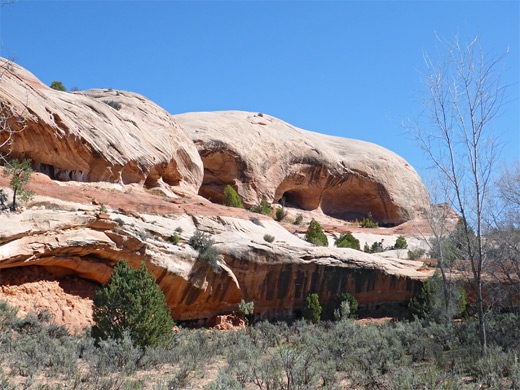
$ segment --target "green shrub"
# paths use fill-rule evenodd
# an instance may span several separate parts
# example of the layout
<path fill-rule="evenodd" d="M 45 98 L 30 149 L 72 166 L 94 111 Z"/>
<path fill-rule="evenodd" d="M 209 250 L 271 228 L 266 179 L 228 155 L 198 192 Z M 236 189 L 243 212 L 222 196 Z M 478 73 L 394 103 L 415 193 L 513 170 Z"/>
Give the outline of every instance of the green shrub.
<path fill-rule="evenodd" d="M 118 225 L 122 227 L 123 225 L 124 227 L 124 221 L 120 218 L 115 218 L 113 221 L 117 223 Z"/>
<path fill-rule="evenodd" d="M 394 249 L 406 249 L 408 246 L 405 237 L 401 236 L 399 236 L 396 240 L 396 241 L 394 245 Z"/>
<path fill-rule="evenodd" d="M 53 81 L 49 87 L 55 90 L 66 92 L 66 88 L 65 87 L 61 81 Z"/>
<path fill-rule="evenodd" d="M 468 238 L 469 238 L 469 243 L 474 251 L 476 251 L 477 243 L 476 236 L 472 229 L 468 225 L 468 231 L 469 237 L 467 237 L 466 236 L 464 219 L 460 218 L 458 221 L 454 230 L 448 235 L 439 240 L 434 238 L 430 239 L 430 246 L 429 257 L 440 260 L 441 252 L 441 247 L 442 249 L 443 261 L 446 266 L 451 266 L 456 259 L 469 259 L 468 248 Z"/>
<path fill-rule="evenodd" d="M 229 185 L 227 185 L 224 190 L 225 204 L 226 206 L 240 208 L 244 208 L 240 197 L 234 188 Z"/>
<path fill-rule="evenodd" d="M 123 339 L 126 330 L 135 344 L 141 347 L 156 346 L 166 341 L 170 337 L 174 323 L 166 304 L 164 295 L 157 284 L 152 274 L 148 272 L 143 262 L 138 270 L 130 267 L 126 261 L 120 261 L 114 269 L 114 271 L 107 284 L 99 288 L 94 295 L 93 319 L 95 324 L 92 328 L 92 334 L 96 340 L 117 339 Z"/>
<path fill-rule="evenodd" d="M 346 232 L 348 233 L 342 234 L 337 240 L 336 238 L 335 244 L 337 247 L 348 248 L 357 249 L 355 250 L 360 250 L 360 244 L 359 240 L 354 237 L 350 232 Z"/>
<path fill-rule="evenodd" d="M 178 232 L 174 232 L 174 234 L 170 236 L 169 241 L 170 242 L 174 245 L 176 245 L 178 244 L 180 239 L 177 233 Z"/>
<path fill-rule="evenodd" d="M 152 236 L 146 231 L 141 231 L 137 233 L 140 239 L 144 242 L 149 238 Z"/>
<path fill-rule="evenodd" d="M 263 214 L 264 215 L 271 216 L 272 210 L 272 208 L 266 200 L 265 199 L 261 201 L 260 205 L 253 206 L 250 210 L 251 211 L 257 213 Z"/>
<path fill-rule="evenodd" d="M 342 318 L 354 317 L 357 312 L 358 308 L 358 303 L 356 299 L 353 295 L 348 292 L 345 292 L 334 296 L 324 305 L 321 318 L 324 320 L 338 320 Z"/>
<path fill-rule="evenodd" d="M 243 390 L 243 388 L 236 379 L 230 376 L 223 371 L 219 370 L 218 376 L 215 381 L 210 383 L 204 387 L 204 390 Z"/>
<path fill-rule="evenodd" d="M 407 257 L 411 260 L 415 260 L 423 257 L 426 251 L 424 249 L 418 248 L 419 249 L 409 250 L 408 249 Z"/>
<path fill-rule="evenodd" d="M 443 281 L 437 271 L 433 276 L 427 279 L 423 284 L 420 294 L 411 300 L 409 305 L 415 315 L 421 318 L 427 318 L 436 321 L 440 321 L 462 315 L 466 308 L 466 292 L 462 287 L 457 285 L 452 281 L 451 286 L 447 289 L 448 299 L 448 308 L 446 305 L 446 298 L 443 286 Z"/>
<path fill-rule="evenodd" d="M 351 314 L 351 310 L 349 302 L 345 300 L 341 302 L 338 308 L 334 310 L 334 318 L 338 321 L 344 319 L 349 318 Z"/>
<path fill-rule="evenodd" d="M 319 302 L 319 296 L 315 293 L 310 293 L 306 298 L 302 313 L 303 317 L 308 320 L 314 323 L 319 323 L 321 316 L 322 308 Z"/>
<path fill-rule="evenodd" d="M 306 241 L 307 241 L 316 246 L 328 246 L 328 240 L 322 229 L 321 225 L 317 221 L 313 219 L 310 224 L 306 233 Z"/>
<path fill-rule="evenodd" d="M 368 243 L 365 243 L 363 250 L 363 252 L 367 253 L 371 253 L 371 251 L 370 247 Z"/>
<path fill-rule="evenodd" d="M 219 254 L 218 249 L 214 246 L 215 242 L 211 238 L 210 236 L 203 233 L 197 230 L 194 234 L 189 240 L 188 244 L 198 251 L 198 255 L 197 259 L 203 262 L 212 267 L 215 272 L 218 272 L 219 268 L 218 260 Z"/>
<path fill-rule="evenodd" d="M 282 205 L 282 207 L 277 209 L 275 213 L 275 219 L 279 222 L 280 222 L 284 219 L 286 214 L 285 211 L 285 209 Z"/>
<path fill-rule="evenodd" d="M 348 292 L 344 292 L 346 293 L 342 293 L 339 297 L 339 301 L 342 302 L 348 302 L 350 310 L 350 317 L 354 316 L 357 312 L 359 304 L 354 296 Z"/>
<path fill-rule="evenodd" d="M 301 225 L 303 222 L 303 217 L 301 214 L 297 216 L 294 222 L 295 225 Z"/>
<path fill-rule="evenodd" d="M 18 307 L 9 305 L 8 301 L 0 300 L 0 331 L 7 330 L 11 328 L 18 322 L 18 318 L 16 315 L 19 311 Z"/>
<path fill-rule="evenodd" d="M 214 241 L 210 238 L 210 236 L 198 230 L 197 230 L 189 240 L 188 242 L 191 247 L 196 250 L 199 251 L 203 250 L 213 245 Z"/>
<path fill-rule="evenodd" d="M 373 243 L 370 250 L 370 253 L 376 253 L 383 252 L 383 247 L 381 242 L 377 242 L 377 241 Z"/>
<path fill-rule="evenodd" d="M 239 316 L 242 318 L 246 318 L 252 316 L 254 312 L 254 303 L 252 300 L 251 302 L 247 302 L 243 299 L 242 299 L 238 306 L 239 312 Z"/>
<path fill-rule="evenodd" d="M 270 243 L 274 242 L 275 238 L 274 236 L 267 234 L 265 234 L 263 238 L 266 241 Z"/>
<path fill-rule="evenodd" d="M 110 100 L 103 100 L 103 104 L 104 103 L 108 105 L 118 111 L 122 108 L 122 105 L 120 103 Z"/>
<path fill-rule="evenodd" d="M 367 216 L 367 218 L 363 218 L 362 222 L 361 223 L 361 227 L 366 228 L 376 228 L 378 227 L 378 223 L 373 220 L 372 214 L 370 211 Z"/>
<path fill-rule="evenodd" d="M 98 347 L 90 363 L 93 375 L 106 375 L 112 373 L 121 372 L 127 374 L 133 374 L 137 369 L 137 364 L 143 355 L 141 350 L 128 330 L 124 330 L 120 338 L 113 339 L 109 338 L 105 340 L 99 340 Z"/>
<path fill-rule="evenodd" d="M 99 212 L 102 213 L 108 213 L 108 210 L 104 204 L 101 204 L 99 208 Z"/>
<path fill-rule="evenodd" d="M 30 200 L 34 194 L 32 191 L 26 191 L 25 188 L 29 181 L 33 172 L 30 159 L 26 159 L 21 162 L 16 159 L 4 165 L 4 177 L 12 176 L 10 181 L 10 185 L 13 190 L 13 196 L 11 210 L 15 211 L 16 209 L 17 195 L 21 201 L 25 202 Z"/>

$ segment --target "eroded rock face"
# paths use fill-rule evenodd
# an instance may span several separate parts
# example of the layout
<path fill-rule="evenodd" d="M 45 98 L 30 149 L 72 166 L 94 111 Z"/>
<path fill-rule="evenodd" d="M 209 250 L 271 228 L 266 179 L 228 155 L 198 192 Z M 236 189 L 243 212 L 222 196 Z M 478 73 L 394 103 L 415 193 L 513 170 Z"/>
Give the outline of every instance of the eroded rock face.
<path fill-rule="evenodd" d="M 47 174 L 52 178 L 64 181 L 71 180 L 87 182 L 102 181 L 126 184 L 139 183 L 149 188 L 156 187 L 184 192 L 196 193 L 201 183 L 203 173 L 202 162 L 192 142 L 179 127 L 175 120 L 164 110 L 149 100 L 135 93 L 103 89 L 68 93 L 53 90 L 43 84 L 31 73 L 15 64 L 9 64 L 9 70 L 4 71 L 0 80 L 0 95 L 5 109 L 16 115 L 27 116 L 27 129 L 14 136 L 12 145 L 4 147 L 1 151 L 5 153 L 12 147 L 11 158 L 31 158 L 36 169 Z M 102 101 L 114 101 L 122 106 L 117 110 Z M 0 64 L 4 70 L 5 60 L 0 59 Z M 0 144 L 7 134 L 0 134 Z M 20 129 L 12 122 L 13 129 Z"/>
<path fill-rule="evenodd" d="M 213 112 L 190 113 L 173 116 L 196 144 L 204 164 L 204 180 L 199 192 L 202 196 L 222 203 L 224 187 L 229 184 L 236 188 L 246 205 L 258 204 L 262 199 L 276 202 L 284 198 L 287 204 L 308 210 L 321 209 L 325 214 L 344 219 L 364 218 L 370 211 L 376 219 L 384 223 L 399 223 L 421 214 L 429 204 L 429 195 L 417 173 L 407 162 L 391 151 L 371 143 L 319 134 L 299 129 L 271 116 L 243 112 Z"/>
<path fill-rule="evenodd" d="M 6 269 L 0 270 L 0 301 L 7 301 L 10 305 L 18 308 L 18 315 L 24 316 L 32 312 L 38 313 L 46 309 L 52 316 L 57 325 L 65 325 L 70 331 L 78 331 L 93 324 L 92 313 L 92 297 L 99 284 L 76 276 L 64 274 L 62 268 L 42 267 L 29 267 Z"/>
<path fill-rule="evenodd" d="M 204 319 L 236 310 L 241 299 L 255 302 L 255 312 L 266 317 L 287 316 L 301 308 L 308 292 L 318 292 L 323 304 L 341 292 L 351 291 L 361 304 L 374 302 L 380 304 L 406 301 L 418 292 L 424 279 L 432 273 L 421 270 L 422 262 L 384 258 L 345 248 L 320 248 L 314 247 L 290 233 L 272 219 L 247 219 L 227 216 L 147 215 L 141 218 L 115 213 L 109 215 L 114 221 L 85 211 L 43 210 L 28 210 L 22 214 L 6 213 L 0 215 L 0 273 L 42 267 L 54 275 L 54 279 L 77 277 L 97 283 L 107 283 L 114 265 L 123 258 L 136 268 L 143 261 L 155 276 L 176 320 Z M 221 255 L 218 272 L 197 259 L 197 253 L 186 243 L 197 229 L 210 234 L 215 241 Z M 171 244 L 168 239 L 178 227 L 182 228 L 179 245 Z M 272 234 L 276 239 L 272 244 L 263 240 L 264 234 Z M 3 285 L 10 282 L 2 279 Z"/>

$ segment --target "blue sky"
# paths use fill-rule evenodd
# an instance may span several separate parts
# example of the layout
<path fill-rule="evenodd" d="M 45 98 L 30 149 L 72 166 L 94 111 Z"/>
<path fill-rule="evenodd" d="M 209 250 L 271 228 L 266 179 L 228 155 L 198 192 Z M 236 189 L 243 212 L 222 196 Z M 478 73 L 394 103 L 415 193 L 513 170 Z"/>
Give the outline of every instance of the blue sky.
<path fill-rule="evenodd" d="M 495 124 L 504 144 L 503 159 L 509 162 L 520 157 L 520 46 L 520 1 L 214 1 L 21 1 L 0 9 L 0 31 L 3 57 L 15 56 L 17 63 L 28 69 L 48 85 L 55 80 L 62 81 L 66 87 L 123 89 L 143 94 L 173 114 L 194 111 L 241 110 L 266 113 L 308 130 L 378 143 L 404 157 L 422 174 L 426 164 L 422 155 L 399 125 L 402 118 L 420 113 L 421 71 L 425 70 L 422 54 L 435 51 L 435 30 L 442 37 L 451 38 L 458 31 L 480 34 L 484 50 L 497 55 L 509 50 L 503 82 L 511 85 L 503 114 Z"/>

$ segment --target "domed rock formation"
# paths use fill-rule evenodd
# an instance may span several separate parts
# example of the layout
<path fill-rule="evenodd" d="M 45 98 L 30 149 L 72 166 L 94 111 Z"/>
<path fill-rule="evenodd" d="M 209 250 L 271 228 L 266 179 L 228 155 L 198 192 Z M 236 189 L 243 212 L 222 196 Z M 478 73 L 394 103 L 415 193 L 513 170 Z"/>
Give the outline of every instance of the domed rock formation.
<path fill-rule="evenodd" d="M 221 201 L 225 185 L 233 184 L 247 205 L 257 204 L 263 199 L 278 201 L 283 198 L 290 205 L 335 217 L 348 218 L 363 217 L 370 212 L 381 222 L 397 223 L 420 212 L 428 202 L 428 195 L 415 171 L 402 159 L 384 148 L 363 142 L 321 135 L 299 129 L 272 117 L 240 112 L 198 113 L 173 116 L 138 94 L 103 89 L 68 93 L 51 90 L 25 70 L 14 64 L 0 76 L 1 108 L 5 114 L 26 115 L 28 128 L 14 136 L 11 158 L 32 158 L 34 167 L 49 176 L 35 173 L 29 186 L 37 195 L 24 213 L 0 213 L 0 300 L 23 293 L 23 300 L 44 290 L 55 297 L 40 303 L 42 307 L 55 307 L 52 301 L 69 302 L 60 316 L 66 324 L 71 317 L 73 294 L 87 300 L 96 285 L 107 281 L 117 260 L 125 259 L 136 268 L 143 261 L 155 276 L 177 320 L 201 319 L 236 310 L 240 300 L 254 301 L 256 313 L 266 316 L 285 316 L 300 310 L 308 292 L 318 292 L 323 304 L 345 291 L 351 291 L 362 305 L 406 302 L 420 290 L 423 280 L 433 272 L 424 272 L 422 263 L 367 254 L 351 249 L 314 247 L 294 235 L 272 219 L 240 209 L 223 207 L 191 194 L 198 193 L 215 201 Z M 196 230 L 211 234 L 220 252 L 218 272 L 198 259 L 198 254 L 187 242 Z M 49 178 L 63 181 L 133 183 L 189 195 L 178 199 L 161 196 L 137 186 L 118 187 L 106 184 L 59 183 Z M 84 299 L 80 304 L 82 321 L 91 321 Z M 69 288 L 78 279 L 83 281 L 86 293 Z M 91 204 L 103 204 L 111 209 L 109 214 L 102 214 Z M 174 231 L 181 237 L 177 246 L 170 241 Z M 8 182 L 0 169 L 0 185 L 7 188 Z M 30 274 L 36 276 L 28 281 L 15 275 Z M 267 234 L 276 238 L 273 244 L 264 240 Z M 45 277 L 44 283 L 28 286 Z M 0 132 L 0 144 L 7 134 Z"/>
<path fill-rule="evenodd" d="M 394 153 L 377 145 L 361 141 L 330 136 L 303 130 L 268 115 L 233 111 L 220 112 L 206 112 L 181 114 L 173 116 L 196 144 L 204 164 L 204 178 L 199 194 L 214 201 L 222 202 L 224 187 L 229 184 L 235 187 L 246 205 L 258 204 L 262 199 L 278 202 L 284 197 L 286 204 L 308 210 L 321 209 L 325 214 L 338 218 L 347 219 L 364 218 L 370 211 L 376 220 L 385 223 L 399 223 L 421 214 L 429 202 L 429 195 L 417 173 L 406 161 Z"/>
<path fill-rule="evenodd" d="M 179 127 L 171 115 L 151 101 L 135 93 L 103 89 L 68 93 L 53 90 L 43 84 L 31 73 L 15 64 L 6 64 L 5 59 L 0 59 L 0 65 L 4 71 L 0 80 L 0 93 L 4 110 L 16 116 L 26 116 L 27 129 L 14 135 L 12 144 L 4 147 L 1 151 L 5 154 L 12 147 L 11 158 L 32 158 L 34 167 L 52 178 L 64 181 L 71 180 L 88 182 L 101 181 L 125 184 L 139 183 L 149 188 L 161 187 L 167 191 L 171 189 L 182 192 L 196 193 L 201 183 L 203 173 L 202 162 L 192 142 Z M 119 110 L 105 103 L 115 102 L 121 105 Z M 6 138 L 6 133 L 0 133 L 0 145 Z M 10 123 L 15 131 L 19 129 L 14 121 Z"/>

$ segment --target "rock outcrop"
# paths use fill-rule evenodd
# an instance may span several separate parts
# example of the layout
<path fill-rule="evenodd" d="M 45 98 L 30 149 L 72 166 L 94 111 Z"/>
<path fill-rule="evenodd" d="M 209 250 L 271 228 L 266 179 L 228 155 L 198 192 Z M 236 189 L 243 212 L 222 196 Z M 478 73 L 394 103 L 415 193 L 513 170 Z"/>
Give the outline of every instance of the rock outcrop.
<path fill-rule="evenodd" d="M 31 73 L 15 64 L 6 65 L 6 61 L 0 58 L 0 65 L 3 72 L 0 81 L 0 91 L 3 112 L 25 117 L 27 126 L 25 130 L 13 136 L 13 143 L 4 147 L 0 152 L 11 150 L 12 158 L 31 158 L 35 169 L 47 174 L 52 178 L 64 181 L 70 180 L 86 182 L 103 181 L 125 184 L 139 183 L 149 188 L 160 187 L 167 191 L 171 189 L 180 192 L 197 193 L 202 180 L 203 170 L 201 160 L 192 142 L 179 127 L 175 120 L 166 111 L 137 93 L 104 89 L 67 93 L 54 90 L 44 85 Z M 121 107 L 118 111 L 103 101 L 119 103 Z M 0 145 L 8 134 L 0 132 Z M 19 129 L 18 124 L 11 120 L 13 130 Z"/>
<path fill-rule="evenodd" d="M 204 178 L 199 194 L 214 201 L 222 202 L 224 187 L 229 184 L 236 188 L 246 205 L 258 204 L 262 199 L 277 202 L 284 198 L 287 204 L 307 210 L 321 209 L 325 214 L 343 219 L 365 218 L 369 212 L 379 221 L 385 223 L 399 223 L 421 214 L 429 204 L 429 195 L 417 173 L 407 162 L 391 151 L 371 143 L 319 134 L 299 129 L 271 116 L 244 112 L 227 111 L 223 112 L 211 112 L 189 113 L 173 116 L 196 144 L 204 164 Z"/>
<path fill-rule="evenodd" d="M 0 271 L 42 267 L 58 280 L 68 277 L 75 277 L 98 283 L 106 283 L 116 262 L 123 258 L 136 268 L 143 261 L 154 274 L 177 320 L 201 319 L 236 310 L 241 299 L 255 302 L 255 311 L 266 317 L 290 316 L 303 305 L 304 299 L 309 292 L 319 292 L 323 305 L 340 292 L 351 291 L 361 304 L 405 302 L 419 291 L 423 280 L 432 272 L 424 272 L 422 263 L 406 260 L 388 259 L 345 248 L 317 248 L 299 239 L 270 218 L 250 219 L 223 216 L 145 215 L 143 219 L 117 213 L 95 215 L 87 211 L 30 209 L 21 214 L 5 213 L 0 215 Z M 197 229 L 210 235 L 215 241 L 221 255 L 217 272 L 197 258 L 197 252 L 186 243 Z M 169 241 L 171 234 L 180 227 L 180 243 L 176 246 Z M 263 238 L 266 233 L 275 236 L 275 243 L 268 243 Z"/>
<path fill-rule="evenodd" d="M 13 136 L 13 143 L 0 151 L 11 151 L 12 158 L 31 158 L 36 169 L 45 174 L 34 174 L 28 188 L 38 194 L 23 213 L 0 212 L 0 298 L 21 304 L 22 311 L 41 308 L 60 310 L 57 321 L 77 327 L 91 323 L 90 301 L 96 285 L 107 282 L 117 261 L 124 259 L 137 268 L 142 261 L 156 277 L 176 320 L 206 319 L 237 310 L 240 300 L 254 301 L 256 313 L 266 317 L 289 317 L 301 308 L 307 293 L 318 292 L 322 305 L 346 290 L 354 294 L 361 305 L 403 303 L 416 294 L 431 271 L 418 262 L 368 254 L 351 249 L 314 247 L 297 236 L 303 232 L 292 225 L 293 233 L 271 218 L 212 203 L 196 194 L 220 203 L 226 184 L 236 187 L 246 205 L 285 199 L 286 205 L 309 211 L 304 220 L 317 217 L 326 220 L 361 218 L 370 213 L 382 223 L 398 223 L 421 213 L 429 201 L 427 192 L 413 168 L 395 154 L 376 145 L 308 132 L 266 115 L 237 112 L 198 113 L 173 116 L 138 94 L 104 89 L 66 93 L 50 89 L 21 67 L 2 61 L 4 71 L 0 76 L 0 102 L 3 115 L 13 117 L 8 124 L 15 132 L 20 129 L 13 119 L 25 115 L 27 127 Z M 197 258 L 198 254 L 187 242 L 197 229 L 212 236 L 220 253 L 217 271 Z M 0 189 L 9 186 L 0 166 Z M 178 230 L 180 244 L 174 245 L 169 238 Z M 267 234 L 276 238 L 271 244 L 264 239 Z M 354 225 L 339 221 L 342 230 Z M 109 208 L 110 213 L 100 213 L 102 204 Z M 0 132 L 0 146 L 8 133 Z"/>
<path fill-rule="evenodd" d="M 173 116 L 143 96 L 131 92 L 102 89 L 65 93 L 45 87 L 31 72 L 11 63 L 0 79 L 0 92 L 4 112 L 26 117 L 27 129 L 13 136 L 13 144 L 4 146 L 0 153 L 12 150 L 12 158 L 31 158 L 35 169 L 55 179 L 88 182 L 104 181 L 123 184 L 138 183 L 148 188 L 161 188 L 166 193 L 197 193 L 213 201 L 222 202 L 224 187 L 229 184 L 236 188 L 247 206 L 251 206 L 265 199 L 272 202 L 286 201 L 288 205 L 307 210 L 321 210 L 324 214 L 341 219 L 364 218 L 370 212 L 379 222 L 396 224 L 420 215 L 429 203 L 428 193 L 414 169 L 399 156 L 379 146 L 361 141 L 323 135 L 299 129 L 271 116 L 241 112 L 190 113 Z M 5 141 L 6 133 L 0 131 L 0 144 Z M 12 129 L 18 130 L 17 124 L 11 121 Z M 1 60 L 1 65 L 6 69 L 5 60 Z"/>

